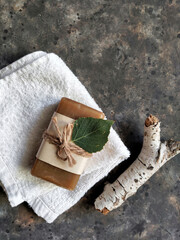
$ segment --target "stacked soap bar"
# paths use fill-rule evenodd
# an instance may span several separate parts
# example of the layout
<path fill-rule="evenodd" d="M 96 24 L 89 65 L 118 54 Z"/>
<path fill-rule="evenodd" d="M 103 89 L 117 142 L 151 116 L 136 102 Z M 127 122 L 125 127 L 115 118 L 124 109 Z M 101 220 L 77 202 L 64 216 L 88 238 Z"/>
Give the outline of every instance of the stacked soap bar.
<path fill-rule="evenodd" d="M 61 169 L 43 161 L 36 159 L 36 160 L 33 167 L 31 171 L 31 174 L 37 177 L 41 178 L 45 180 L 53 183 L 61 187 L 71 190 L 73 190 L 77 184 L 77 183 L 79 179 L 80 175 Z M 81 117 L 91 117 L 95 118 L 104 119 L 104 113 L 101 112 L 82 104 L 67 98 L 62 98 L 57 108 L 56 112 L 65 116 L 76 120 L 77 119 Z M 92 159 L 88 159 L 89 162 Z"/>

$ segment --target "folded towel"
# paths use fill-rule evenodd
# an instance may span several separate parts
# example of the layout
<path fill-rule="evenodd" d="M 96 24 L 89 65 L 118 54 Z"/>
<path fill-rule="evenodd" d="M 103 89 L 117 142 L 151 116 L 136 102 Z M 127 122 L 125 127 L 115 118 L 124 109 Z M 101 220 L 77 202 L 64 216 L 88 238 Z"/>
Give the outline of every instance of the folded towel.
<path fill-rule="evenodd" d="M 16 206 L 26 200 L 36 213 L 50 223 L 54 221 L 58 216 L 76 203 L 94 184 L 105 176 L 117 165 L 129 156 L 129 152 L 115 131 L 111 129 L 108 142 L 101 152 L 94 154 L 86 169 L 82 175 L 74 191 L 70 191 L 57 186 L 53 184 L 32 176 L 30 171 L 34 161 L 36 153 L 40 145 L 42 133 L 47 127 L 53 113 L 62 97 L 68 97 L 98 110 L 101 110 L 90 95 L 85 88 L 61 59 L 56 54 L 48 54 L 44 52 L 35 52 L 24 57 L 5 68 L 0 71 L 0 146 L 0 181 L 7 194 L 11 206 Z"/>

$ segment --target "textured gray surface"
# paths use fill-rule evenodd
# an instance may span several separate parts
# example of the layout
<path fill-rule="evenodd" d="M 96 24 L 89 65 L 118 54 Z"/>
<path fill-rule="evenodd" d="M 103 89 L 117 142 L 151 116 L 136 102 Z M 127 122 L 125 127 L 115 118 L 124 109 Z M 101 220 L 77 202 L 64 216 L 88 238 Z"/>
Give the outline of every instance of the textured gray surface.
<path fill-rule="evenodd" d="M 43 239 L 86 240 L 112 239 L 171 240 L 180 240 L 180 155 L 168 163 L 143 186 L 139 190 L 136 195 L 127 200 L 124 205 L 105 216 L 94 210 L 93 203 L 94 199 L 102 191 L 105 180 L 112 181 L 135 159 L 141 148 L 143 136 L 143 124 L 147 114 L 152 113 L 159 117 L 162 123 L 162 138 L 167 139 L 171 138 L 180 139 L 180 105 L 180 2 L 175 0 L 163 1 L 158 0 L 140 1 L 106 0 L 92 1 L 81 0 L 54 1 L 22 1 L 0 0 L 0 68 L 5 66 L 28 53 L 38 50 L 56 53 L 64 59 L 68 65 L 86 87 L 104 111 L 107 117 L 115 120 L 115 128 L 131 151 L 132 157 L 110 173 L 108 177 L 93 187 L 79 203 L 67 212 L 62 215 L 52 224 L 46 224 L 42 219 L 37 217 L 25 203 L 15 208 L 10 207 L 6 196 L 1 188 L 0 195 L 0 240 L 28 239 L 39 240 Z"/>

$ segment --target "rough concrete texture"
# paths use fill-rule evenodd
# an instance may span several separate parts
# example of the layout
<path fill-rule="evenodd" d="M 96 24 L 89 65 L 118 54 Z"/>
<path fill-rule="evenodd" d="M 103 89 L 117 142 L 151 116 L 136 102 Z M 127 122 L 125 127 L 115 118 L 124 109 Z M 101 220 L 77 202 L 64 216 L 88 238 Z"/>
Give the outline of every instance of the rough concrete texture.
<path fill-rule="evenodd" d="M 122 206 L 105 216 L 94 210 L 93 201 L 101 192 L 105 181 L 112 181 L 135 159 L 141 148 L 143 137 L 143 124 L 146 117 L 149 113 L 155 114 L 162 121 L 162 139 L 180 139 L 180 106 L 180 1 L 172 0 L 127 1 L 119 0 L 97 0 L 93 1 L 81 0 L 63 0 L 44 1 L 34 0 L 30 1 L 0 0 L 0 68 L 5 66 L 28 53 L 38 50 L 42 50 L 55 53 L 62 57 L 68 65 L 86 87 L 104 111 L 108 118 L 115 120 L 115 128 L 132 153 L 132 157 L 110 173 L 108 177 L 94 186 L 78 204 L 58 218 L 54 223 L 49 225 L 35 215 L 31 209 L 25 203 L 15 208 L 10 207 L 6 196 L 1 188 L 0 195 L 0 239 L 22 240 L 26 239 L 41 240 L 51 239 L 78 240 L 104 240 L 108 239 L 143 240 L 180 240 L 180 155 L 168 163 L 143 186 L 139 190 L 136 195 L 127 200 Z"/>

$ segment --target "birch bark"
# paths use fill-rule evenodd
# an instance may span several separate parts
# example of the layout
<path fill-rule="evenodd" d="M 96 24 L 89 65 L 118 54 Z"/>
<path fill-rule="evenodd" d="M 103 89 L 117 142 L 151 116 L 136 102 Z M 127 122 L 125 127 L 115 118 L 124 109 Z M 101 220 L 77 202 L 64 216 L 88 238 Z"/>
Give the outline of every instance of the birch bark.
<path fill-rule="evenodd" d="M 95 204 L 95 208 L 105 214 L 120 206 L 126 199 L 135 194 L 139 187 L 140 187 L 159 169 L 169 160 L 180 152 L 180 141 L 176 141 L 170 140 L 163 143 L 160 140 L 160 123 L 158 119 L 154 116 L 150 115 L 145 121 L 144 130 L 144 135 L 143 146 L 141 151 L 137 159 L 130 166 L 125 172 L 120 175 L 114 183 L 105 185 L 103 193 L 96 199 Z"/>

